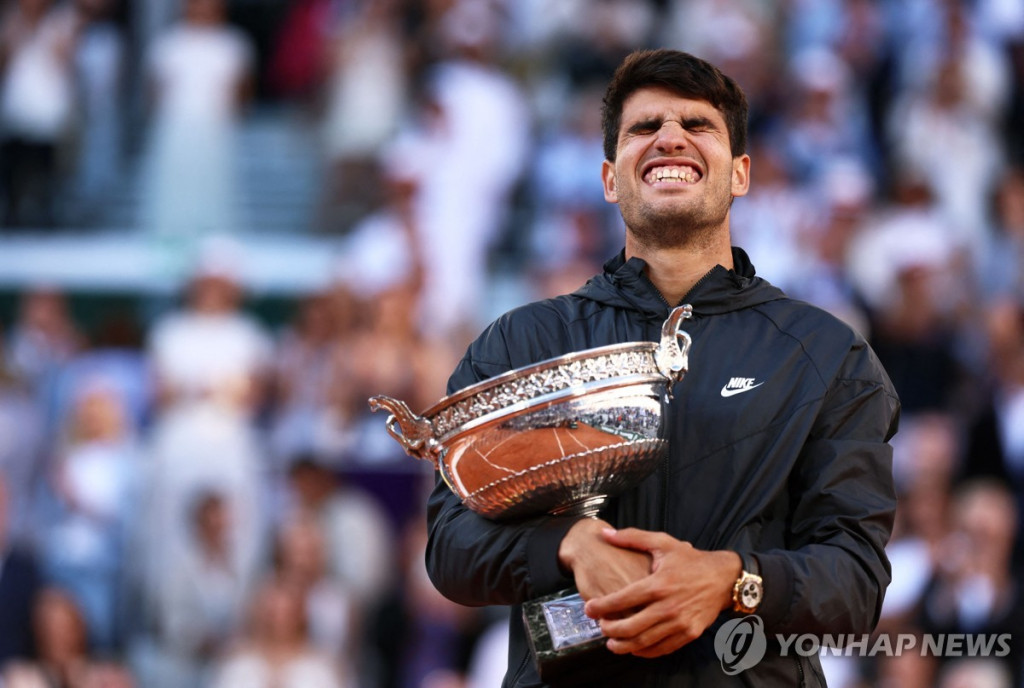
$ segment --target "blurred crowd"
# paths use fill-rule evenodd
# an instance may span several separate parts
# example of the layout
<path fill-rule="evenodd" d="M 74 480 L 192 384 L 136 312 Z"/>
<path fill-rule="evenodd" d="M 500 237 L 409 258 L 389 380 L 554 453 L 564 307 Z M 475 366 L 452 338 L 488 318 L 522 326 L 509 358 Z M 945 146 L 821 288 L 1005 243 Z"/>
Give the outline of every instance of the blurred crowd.
<path fill-rule="evenodd" d="M 0 22 L 0 232 L 68 231 L 92 225 L 127 172 L 145 177 L 137 231 L 193 243 L 195 259 L 180 295 L 83 326 L 74 312 L 75 294 L 53 285 L 27 285 L 0 336 L 0 687 L 484 688 L 497 685 L 504 666 L 501 610 L 463 609 L 440 598 L 425 578 L 423 500 L 433 481 L 430 466 L 406 457 L 365 403 L 372 394 L 390 394 L 421 412 L 444 395 L 447 376 L 471 337 L 493 316 L 518 302 L 575 289 L 622 245 L 622 221 L 601 194 L 600 102 L 609 74 L 629 50 L 650 46 L 678 47 L 711 60 L 738 79 L 751 103 L 752 191 L 733 205 L 733 238 L 770 282 L 845 319 L 872 342 L 904 402 L 894 468 L 901 500 L 890 554 L 894 572 L 878 633 L 1010 633 L 1012 652 L 1005 657 L 825 657 L 830 686 L 1024 687 L 1024 26 L 1024 0 L 234 0 L 73 0 L 6 0 Z M 293 231 L 341 239 L 336 268 L 321 290 L 295 298 L 286 316 L 272 323 L 251 306 L 243 279 L 245 228 L 238 218 L 233 139 L 253 107 L 286 104 L 318 142 L 323 172 L 313 224 Z M 269 5 L 277 17 L 260 36 L 245 19 Z"/>

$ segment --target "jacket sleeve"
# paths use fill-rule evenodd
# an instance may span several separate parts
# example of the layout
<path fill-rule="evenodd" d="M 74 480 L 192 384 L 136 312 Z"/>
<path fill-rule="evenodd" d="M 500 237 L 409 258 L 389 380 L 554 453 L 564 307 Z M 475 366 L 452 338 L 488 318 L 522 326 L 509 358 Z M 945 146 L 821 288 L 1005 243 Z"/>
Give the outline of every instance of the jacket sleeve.
<path fill-rule="evenodd" d="M 772 632 L 865 633 L 872 631 L 878 621 L 885 590 L 892 576 L 885 549 L 892 530 L 896 501 L 892 472 L 892 448 L 888 441 L 898 429 L 899 401 L 881 365 L 864 343 L 854 347 L 842 371 L 831 383 L 791 478 L 790 542 L 787 548 L 756 553 L 765 584 L 764 597 L 759 613 Z"/>
<path fill-rule="evenodd" d="M 435 486 L 429 498 L 427 511 L 428 539 L 426 554 L 427 571 L 435 587 L 450 600 L 466 605 L 514 604 L 571 586 L 573 581 L 562 572 L 557 560 L 557 552 L 563 536 L 577 519 L 545 516 L 506 522 L 489 520 L 469 510 L 439 476 L 435 473 Z M 495 323 L 473 343 L 449 380 L 448 389 L 450 393 L 513 368 L 501 327 Z"/>

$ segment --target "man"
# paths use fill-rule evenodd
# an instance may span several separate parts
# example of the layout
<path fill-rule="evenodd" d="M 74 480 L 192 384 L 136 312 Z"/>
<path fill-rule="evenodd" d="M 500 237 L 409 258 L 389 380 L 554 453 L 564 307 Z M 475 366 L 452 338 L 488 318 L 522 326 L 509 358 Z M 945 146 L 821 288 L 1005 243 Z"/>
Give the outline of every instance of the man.
<path fill-rule="evenodd" d="M 627 227 L 624 251 L 576 293 L 514 309 L 497 320 L 470 347 L 448 383 L 451 392 L 513 368 L 572 351 L 621 342 L 656 339 L 672 305 L 690 303 L 695 316 L 684 325 L 693 338 L 689 374 L 677 387 L 669 412 L 670 461 L 638 487 L 621 495 L 597 520 L 545 517 L 508 523 L 491 522 L 467 510 L 439 479 L 430 501 L 427 567 L 437 588 L 460 603 L 513 605 L 575 584 L 607 638 L 608 673 L 586 684 L 615 686 L 824 685 L 818 657 L 783 656 L 775 633 L 867 633 L 874 627 L 891 573 L 883 549 L 890 535 L 895 505 L 889 440 L 896 431 L 899 402 L 883 369 L 862 338 L 823 310 L 792 300 L 756 275 L 744 251 L 730 246 L 729 216 L 732 199 L 747 193 L 751 161 L 745 153 L 747 106 L 742 90 L 713 66 L 685 53 L 660 50 L 634 53 L 619 67 L 606 93 L 604 111 L 605 161 L 602 172 L 606 200 L 618 204 Z M 729 618 L 757 613 L 769 642 L 764 659 L 744 672 L 727 674 L 715 651 L 715 631 Z M 513 608 L 507 686 L 540 686 L 517 609 Z M 625 663 L 628 675 L 612 674 Z"/>

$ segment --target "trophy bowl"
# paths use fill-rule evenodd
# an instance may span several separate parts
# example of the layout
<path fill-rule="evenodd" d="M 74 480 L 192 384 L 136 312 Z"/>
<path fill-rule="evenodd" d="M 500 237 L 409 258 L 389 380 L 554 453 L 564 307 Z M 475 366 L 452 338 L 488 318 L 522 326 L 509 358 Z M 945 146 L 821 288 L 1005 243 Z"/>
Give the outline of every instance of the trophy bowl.
<path fill-rule="evenodd" d="M 663 430 L 663 410 L 671 398 L 673 385 L 682 379 L 688 369 L 689 336 L 680 326 L 693 313 L 688 305 L 673 310 L 663 324 L 660 342 L 630 342 L 575 352 L 510 371 L 455 392 L 416 416 L 404 402 L 382 395 L 369 399 L 371 410 L 388 409 L 387 430 L 410 455 L 433 463 L 451 490 L 475 513 L 497 520 L 547 513 L 595 516 L 607 498 L 633 486 L 649 475 L 668 452 Z"/>

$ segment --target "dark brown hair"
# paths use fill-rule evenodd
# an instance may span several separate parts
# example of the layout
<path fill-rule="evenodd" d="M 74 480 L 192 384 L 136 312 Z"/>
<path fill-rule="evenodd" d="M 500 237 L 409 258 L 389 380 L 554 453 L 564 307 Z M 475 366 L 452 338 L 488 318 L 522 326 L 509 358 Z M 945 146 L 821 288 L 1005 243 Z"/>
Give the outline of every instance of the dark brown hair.
<path fill-rule="evenodd" d="M 606 91 L 602 113 L 603 144 L 605 157 L 612 162 L 615 158 L 623 106 L 628 97 L 638 90 L 648 87 L 664 87 L 684 97 L 706 101 L 722 113 L 728 129 L 731 151 L 734 157 L 744 154 L 746 149 L 748 107 L 745 95 L 736 82 L 713 65 L 688 53 L 666 49 L 636 51 L 627 56 L 616 70 Z"/>

